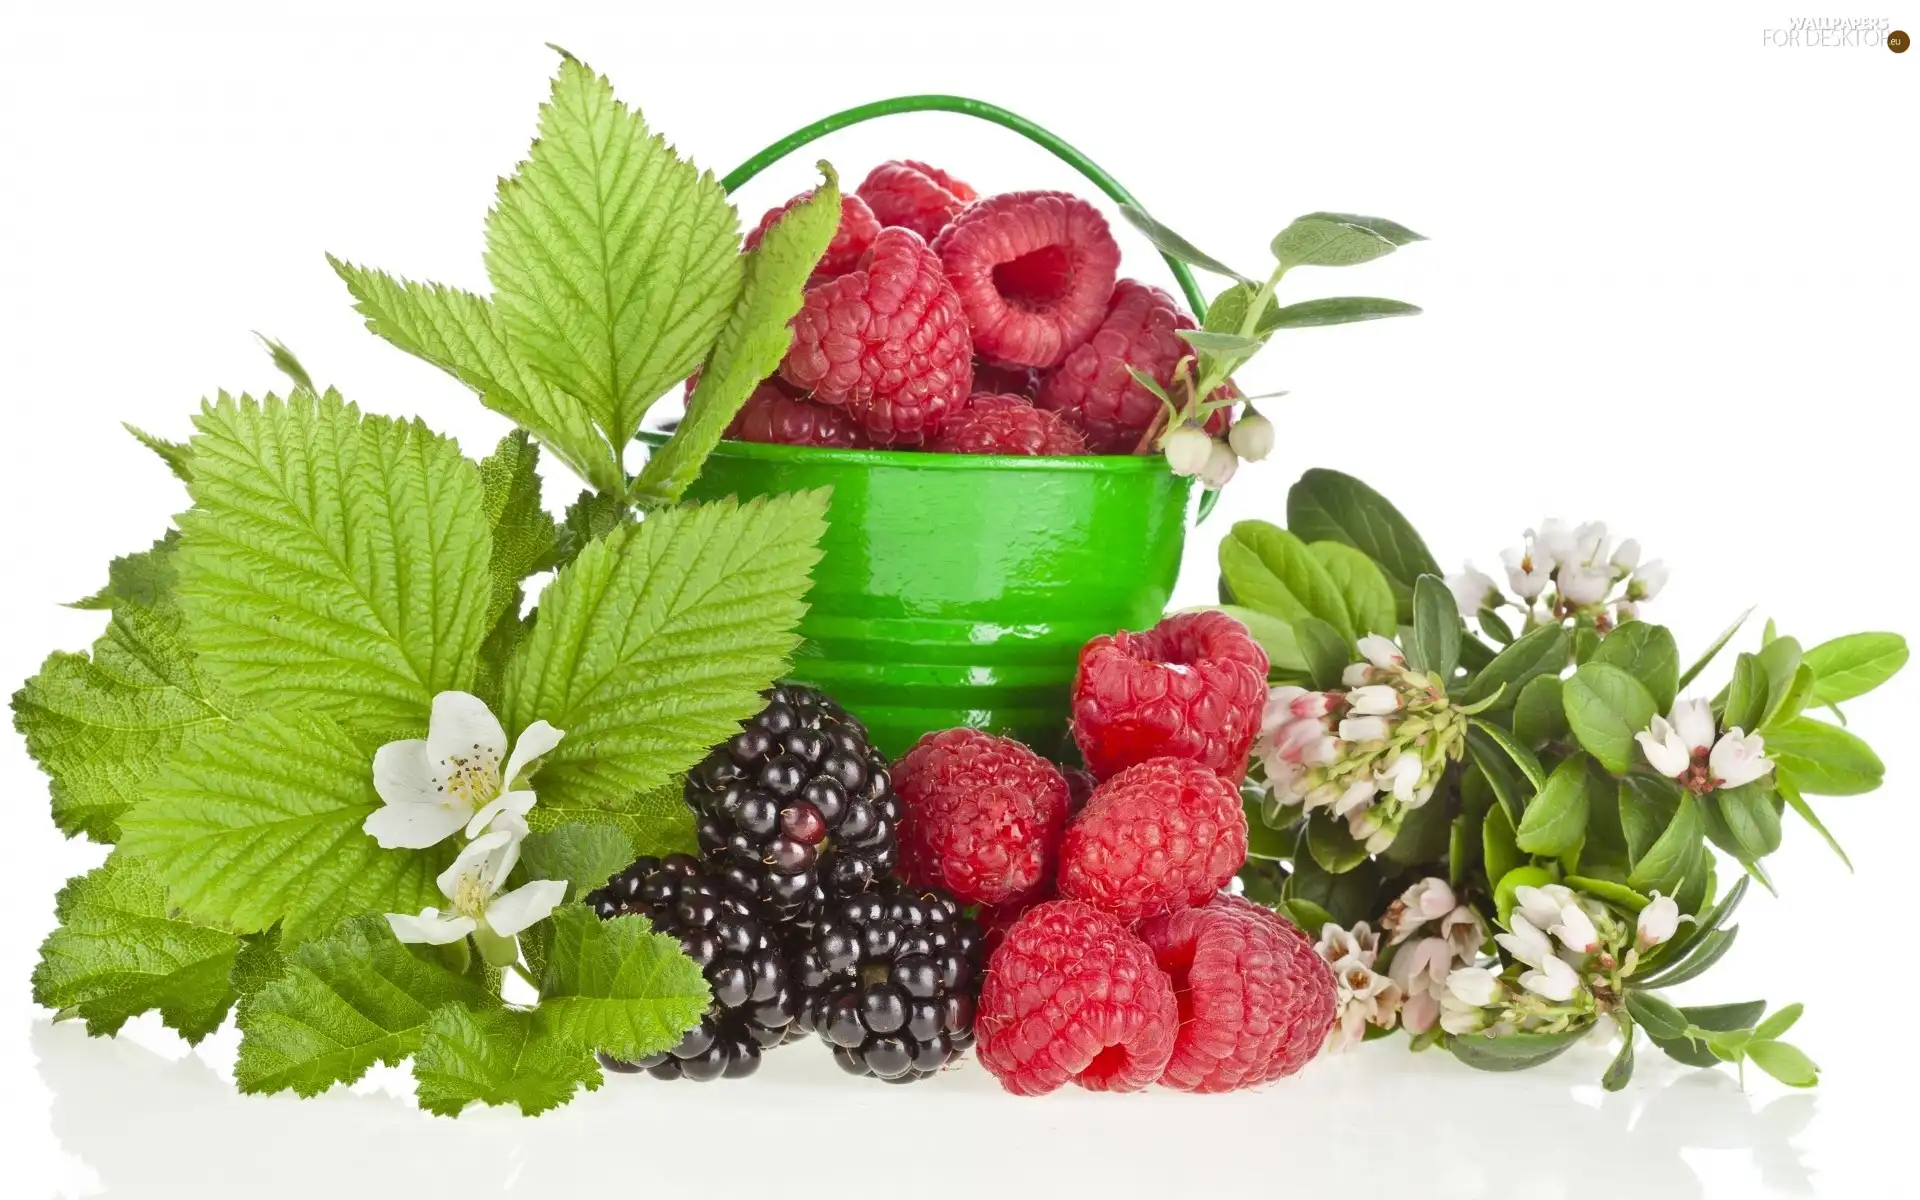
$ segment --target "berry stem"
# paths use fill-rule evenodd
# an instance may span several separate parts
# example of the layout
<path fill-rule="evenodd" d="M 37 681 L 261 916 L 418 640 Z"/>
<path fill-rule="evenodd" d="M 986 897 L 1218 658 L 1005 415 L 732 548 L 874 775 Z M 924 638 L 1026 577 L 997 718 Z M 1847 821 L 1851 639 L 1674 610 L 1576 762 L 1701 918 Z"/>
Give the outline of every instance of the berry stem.
<path fill-rule="evenodd" d="M 1115 202 L 1142 207 L 1129 191 L 1083 153 L 1054 133 L 1011 111 L 983 101 L 955 95 L 919 94 L 880 100 L 842 110 L 802 127 L 759 151 L 721 179 L 722 186 L 729 194 L 796 149 L 833 132 L 880 116 L 923 111 L 952 112 L 985 120 L 1023 135 L 1073 167 Z M 1169 255 L 1162 255 L 1197 319 L 1205 320 L 1206 301 L 1187 265 Z"/>

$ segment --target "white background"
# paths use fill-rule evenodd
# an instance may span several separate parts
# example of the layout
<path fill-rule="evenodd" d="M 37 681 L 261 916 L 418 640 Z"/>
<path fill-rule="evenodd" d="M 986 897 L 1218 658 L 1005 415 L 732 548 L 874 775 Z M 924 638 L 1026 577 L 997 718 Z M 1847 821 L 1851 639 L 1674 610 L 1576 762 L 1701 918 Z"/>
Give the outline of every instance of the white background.
<path fill-rule="evenodd" d="M 1362 474 L 1413 515 L 1443 563 L 1494 558 L 1543 515 L 1605 519 L 1675 567 L 1650 616 L 1673 625 L 1689 655 L 1753 602 L 1808 644 L 1858 628 L 1914 631 L 1911 533 L 1920 277 L 1912 148 L 1920 53 L 1764 47 L 1788 10 L 1424 6 L 1355 14 L 1183 1 L 1155 10 L 1052 16 L 1043 5 L 537 5 L 51 5 L 10 7 L 0 30 L 0 389 L 10 437 L 0 481 L 6 578 L 0 680 L 24 679 L 49 649 L 85 647 L 101 616 L 57 607 L 99 586 L 107 558 L 145 545 L 184 502 L 177 485 L 116 423 L 182 438 L 201 395 L 280 386 L 248 331 L 285 338 L 319 378 L 375 412 L 417 413 L 481 453 L 506 427 L 453 382 L 364 333 L 323 250 L 424 279 L 482 288 L 481 223 L 494 183 L 523 153 L 559 42 L 604 72 L 684 150 L 718 172 L 811 117 L 888 94 L 947 90 L 995 100 L 1061 131 L 1213 254 L 1252 265 L 1286 219 L 1315 208 L 1379 213 L 1433 239 L 1351 272 L 1299 271 L 1287 295 L 1385 294 L 1425 305 L 1418 319 L 1289 334 L 1240 380 L 1254 391 L 1288 388 L 1274 460 L 1243 472 L 1217 517 L 1192 537 L 1182 598 L 1206 598 L 1215 541 L 1232 518 L 1280 515 L 1291 478 L 1316 463 Z M 1859 870 L 1852 876 L 1797 822 L 1771 866 L 1783 896 L 1750 899 L 1734 954 L 1681 998 L 1809 1002 L 1795 1038 L 1826 1067 L 1817 1095 L 1675 1070 L 1650 1053 L 1628 1092 L 1602 1097 L 1598 1045 L 1526 1077 L 1486 1076 L 1385 1043 L 1257 1095 L 1005 1098 L 977 1068 L 908 1092 L 842 1083 L 822 1056 L 789 1050 L 749 1086 L 663 1089 L 627 1080 L 538 1123 L 493 1112 L 440 1122 L 393 1097 L 393 1076 L 310 1103 L 232 1094 L 230 1029 L 196 1053 L 144 1020 L 115 1042 L 93 1042 L 30 1005 L 26 980 L 58 886 L 102 851 L 61 840 L 46 818 L 44 782 L 11 734 L 0 743 L 0 1107 L 9 1195 L 549 1195 L 831 1190 L 1186 1195 L 1255 1187 L 1266 1194 L 1641 1196 L 1863 1195 L 1902 1159 L 1912 1105 L 1914 671 L 1851 712 L 1889 763 L 1884 791 L 1822 806 Z M 996 128 L 933 114 L 860 127 L 819 146 L 854 181 L 882 157 L 925 157 L 990 191 L 1080 183 L 1040 151 Z M 742 198 L 749 219 L 808 182 L 807 155 Z M 1168 283 L 1142 242 L 1122 234 L 1131 272 Z"/>

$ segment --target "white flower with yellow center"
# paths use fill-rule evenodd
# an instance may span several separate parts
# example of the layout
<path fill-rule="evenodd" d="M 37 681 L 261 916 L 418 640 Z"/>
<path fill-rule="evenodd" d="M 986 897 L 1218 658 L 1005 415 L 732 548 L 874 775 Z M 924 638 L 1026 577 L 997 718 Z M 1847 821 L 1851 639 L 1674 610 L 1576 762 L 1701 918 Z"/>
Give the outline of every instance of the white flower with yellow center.
<path fill-rule="evenodd" d="M 385 917 L 400 942 L 447 945 L 473 934 L 485 952 L 492 950 L 490 943 L 503 943 L 550 914 L 565 895 L 566 881 L 535 880 L 506 892 L 501 891 L 520 855 L 519 831 L 501 827 L 470 842 L 435 882 L 451 904 L 446 911 L 428 906 L 417 915 L 390 913 Z M 495 961 L 496 955 L 488 952 L 488 961 Z"/>
<path fill-rule="evenodd" d="M 389 742 L 377 751 L 373 763 L 374 786 L 384 805 L 367 816 L 362 828 L 385 849 L 431 847 L 464 828 L 469 837 L 478 837 L 502 814 L 517 822 L 535 803 L 535 793 L 522 785 L 530 767 L 559 743 L 564 733 L 542 720 L 529 725 L 510 749 L 504 728 L 482 700 L 466 693 L 449 691 L 438 694 L 432 702 L 427 738 Z"/>

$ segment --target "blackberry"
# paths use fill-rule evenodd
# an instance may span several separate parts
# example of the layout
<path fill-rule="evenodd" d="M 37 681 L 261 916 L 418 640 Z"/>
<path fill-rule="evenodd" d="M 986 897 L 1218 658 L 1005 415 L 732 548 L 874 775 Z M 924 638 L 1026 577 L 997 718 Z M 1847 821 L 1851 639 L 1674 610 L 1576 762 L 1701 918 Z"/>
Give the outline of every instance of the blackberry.
<path fill-rule="evenodd" d="M 806 687 L 782 686 L 768 691 L 766 707 L 688 773 L 683 796 L 695 813 L 698 842 L 711 869 L 785 921 L 809 920 L 830 897 L 858 894 L 887 876 L 897 861 L 896 833 L 901 812 L 886 759 L 871 746 L 864 726 L 823 693 Z"/>
<path fill-rule="evenodd" d="M 785 1041 L 799 1007 L 785 958 L 764 910 L 719 875 L 709 872 L 691 855 L 677 854 L 661 859 L 642 857 L 586 898 L 602 920 L 631 913 L 647 917 L 656 931 L 677 938 L 688 956 L 701 966 L 714 997 L 701 1022 L 673 1049 L 630 1063 L 599 1055 L 605 1068 L 622 1072 L 646 1071 L 657 1078 L 704 1080 L 746 1077 L 758 1068 L 762 1051 Z"/>
<path fill-rule="evenodd" d="M 868 892 L 831 901 L 794 951 L 791 965 L 802 1003 L 795 1027 L 813 1031 L 834 1047 L 834 1059 L 851 1074 L 874 1076 L 892 1082 L 908 1082 L 931 1075 L 972 1045 L 975 1007 L 982 973 L 983 951 L 980 930 L 952 898 L 934 891 L 917 891 L 891 878 Z"/>

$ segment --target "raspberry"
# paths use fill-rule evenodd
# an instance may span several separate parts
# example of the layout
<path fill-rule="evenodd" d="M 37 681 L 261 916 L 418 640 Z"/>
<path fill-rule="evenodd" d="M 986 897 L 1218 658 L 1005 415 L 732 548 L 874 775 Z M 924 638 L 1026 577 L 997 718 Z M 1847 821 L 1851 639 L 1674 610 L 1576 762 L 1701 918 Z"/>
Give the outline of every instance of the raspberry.
<path fill-rule="evenodd" d="M 1060 770 L 1021 743 L 968 727 L 926 734 L 895 764 L 894 787 L 903 807 L 900 834 L 901 874 L 917 887 L 944 889 L 965 903 L 1001 905 L 1028 895 L 1051 878 L 1067 818 L 1068 790 Z"/>
<path fill-rule="evenodd" d="M 1036 368 L 1022 365 L 1004 365 L 976 357 L 974 364 L 974 388 L 977 393 L 1017 395 L 1032 402 L 1040 386 L 1041 374 Z"/>
<path fill-rule="evenodd" d="M 909 228 L 930 242 L 978 194 L 972 187 L 925 163 L 908 160 L 885 162 L 874 168 L 855 191 L 869 206 L 881 225 Z"/>
<path fill-rule="evenodd" d="M 1101 325 L 1114 284 L 1120 253 L 1104 218 L 1088 203 L 1063 192 L 1029 191 L 997 195 L 969 206 L 937 238 L 933 247 L 960 296 L 979 353 L 1000 363 L 1051 368 Z"/>
<path fill-rule="evenodd" d="M 819 404 L 794 396 L 789 387 L 776 377 L 762 382 L 744 404 L 726 431 L 726 438 L 753 442 L 843 448 L 853 448 L 864 444 L 861 427 L 845 409 Z"/>
<path fill-rule="evenodd" d="M 1103 779 L 1126 767 L 1159 756 L 1174 756 L 1202 763 L 1236 785 L 1244 777 L 1248 755 L 1258 731 L 1266 700 L 1267 656 L 1237 619 L 1211 611 L 1170 615 L 1145 634 L 1122 632 L 1093 639 L 1082 649 L 1073 690 L 1072 730 L 1089 770 Z"/>
<path fill-rule="evenodd" d="M 842 195 L 840 218 L 836 233 L 809 282 L 818 282 L 837 277 L 856 269 L 862 256 L 870 249 L 881 228 L 881 223 L 858 195 Z M 745 238 L 744 247 L 747 251 L 754 249 L 775 220 L 800 203 L 812 197 L 814 192 L 809 189 L 763 215 L 759 223 Z"/>
<path fill-rule="evenodd" d="M 1152 952 L 1117 919 L 1077 900 L 1059 900 L 1037 905 L 1019 917 L 990 958 L 975 1023 L 978 1059 L 1006 1090 L 1019 1095 L 1040 1095 L 1072 1082 L 1091 1090 L 1136 1091 L 1151 1085 L 1163 1071 L 1174 1047 L 1180 1016 L 1169 979 L 1154 963 Z"/>
<path fill-rule="evenodd" d="M 1248 827 L 1237 788 L 1200 764 L 1177 758 L 1157 758 L 1128 768 L 1104 782 L 1068 828 L 1061 851 L 1060 895 L 1085 901 L 1128 921 L 1206 903 L 1246 862 Z"/>
<path fill-rule="evenodd" d="M 883 229 L 857 270 L 808 289 L 801 310 L 792 321 L 793 337 L 780 374 L 816 402 L 846 407 L 875 445 L 917 445 L 937 431 L 947 412 L 963 405 L 971 390 L 972 345 L 958 295 L 942 273 L 939 261 L 916 234 L 903 229 Z"/>
<path fill-rule="evenodd" d="M 965 408 L 949 416 L 929 449 L 940 452 L 1040 456 L 1086 455 L 1088 449 L 1079 431 L 1062 415 L 1037 408 L 1027 399 L 1021 396 L 975 393 Z"/>
<path fill-rule="evenodd" d="M 1039 406 L 1073 415 L 1096 454 L 1134 454 L 1144 434 L 1164 410 L 1161 400 L 1131 376 L 1129 366 L 1152 376 L 1163 388 L 1170 385 L 1178 360 L 1194 351 L 1175 331 L 1195 328 L 1195 324 L 1163 290 L 1124 278 L 1114 286 L 1111 301 L 1099 326 L 1043 378 L 1035 399 Z M 1224 408 L 1208 419 L 1208 432 L 1224 433 L 1230 417 Z M 1213 398 L 1221 398 L 1228 390 L 1223 387 Z"/>
<path fill-rule="evenodd" d="M 1236 896 L 1220 895 L 1202 908 L 1181 910 L 1143 921 L 1137 931 L 1173 982 L 1181 1021 L 1171 1060 L 1160 1083 L 1180 1090 L 1207 1093 L 1261 1085 L 1294 1073 L 1318 1052 L 1333 1021 L 1337 989 L 1329 967 L 1301 932 L 1271 912 Z"/>

